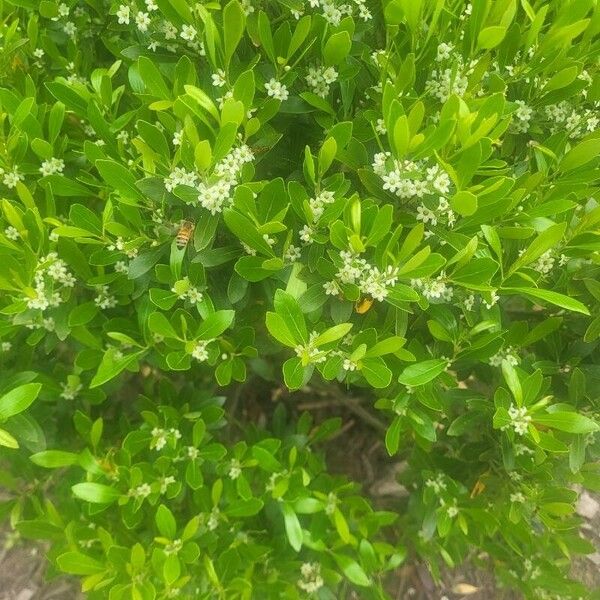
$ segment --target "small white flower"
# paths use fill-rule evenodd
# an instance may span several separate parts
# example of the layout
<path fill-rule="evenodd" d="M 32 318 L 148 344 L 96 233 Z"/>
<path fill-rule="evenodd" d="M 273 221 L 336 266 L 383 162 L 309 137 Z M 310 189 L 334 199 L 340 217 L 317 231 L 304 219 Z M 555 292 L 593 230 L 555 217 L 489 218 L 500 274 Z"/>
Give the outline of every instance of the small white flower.
<path fill-rule="evenodd" d="M 209 356 L 208 354 L 207 347 L 209 341 L 203 340 L 199 340 L 196 344 L 192 352 L 192 357 L 199 361 L 199 362 L 203 362 L 207 360 Z"/>
<path fill-rule="evenodd" d="M 33 55 L 38 59 L 41 59 L 45 54 L 44 50 L 41 48 L 37 48 L 33 51 Z"/>
<path fill-rule="evenodd" d="M 131 13 L 129 7 L 122 3 L 117 12 L 117 18 L 120 25 L 129 25 L 129 20 Z"/>
<path fill-rule="evenodd" d="M 195 39 L 197 35 L 197 31 L 196 30 L 193 26 L 189 25 L 183 25 L 180 35 L 181 38 L 185 40 L 190 42 L 194 40 Z"/>
<path fill-rule="evenodd" d="M 70 21 L 67 21 L 63 26 L 63 30 L 68 36 L 73 37 L 74 37 L 77 30 L 77 29 L 74 23 Z"/>
<path fill-rule="evenodd" d="M 8 171 L 4 173 L 3 178 L 3 183 L 10 189 L 14 189 L 20 181 L 24 179 L 24 176 L 18 171 L 17 167 L 13 167 L 12 171 Z"/>
<path fill-rule="evenodd" d="M 345 358 L 342 366 L 345 371 L 347 371 L 351 372 L 356 370 L 357 366 L 355 362 L 348 358 Z"/>
<path fill-rule="evenodd" d="M 5 341 L 0 344 L 0 350 L 3 352 L 8 352 L 10 351 L 12 347 L 12 343 L 8 341 Z"/>
<path fill-rule="evenodd" d="M 439 43 L 437 50 L 437 54 L 436 61 L 440 62 L 449 58 L 454 48 L 453 44 L 449 43 Z"/>
<path fill-rule="evenodd" d="M 222 69 L 218 69 L 217 71 L 218 72 L 211 75 L 212 83 L 213 87 L 223 87 L 226 83 L 225 73 Z"/>
<path fill-rule="evenodd" d="M 314 231 L 307 225 L 305 225 L 300 231 L 299 233 L 300 239 L 304 242 L 308 244 L 312 243 L 314 241 L 313 239 Z"/>
<path fill-rule="evenodd" d="M 289 93 L 285 85 L 280 83 L 275 78 L 271 78 L 269 82 L 265 83 L 265 88 L 267 92 L 268 96 L 272 97 L 278 100 L 283 101 L 287 100 L 289 96 Z"/>
<path fill-rule="evenodd" d="M 297 247 L 292 244 L 290 244 L 284 254 L 284 260 L 291 263 L 295 262 L 299 260 L 301 256 L 301 249 Z"/>
<path fill-rule="evenodd" d="M 42 176 L 45 176 L 63 172 L 65 165 L 64 160 L 53 157 L 42 162 L 41 167 L 38 169 Z"/>
<path fill-rule="evenodd" d="M 21 237 L 19 231 L 13 226 L 8 226 L 4 231 L 5 236 L 9 239 L 15 241 L 17 240 Z"/>
<path fill-rule="evenodd" d="M 515 492 L 510 495 L 510 501 L 514 503 L 524 503 L 526 500 L 525 496 L 520 492 Z"/>
<path fill-rule="evenodd" d="M 140 32 L 146 32 L 151 21 L 150 17 L 148 13 L 142 11 L 138 11 L 135 18 L 136 26 Z"/>
<path fill-rule="evenodd" d="M 228 475 L 230 479 L 235 480 L 240 476 L 242 472 L 241 463 L 236 459 L 232 459 L 230 463 Z"/>
<path fill-rule="evenodd" d="M 158 7 L 154 0 L 145 0 L 146 7 L 149 12 L 155 11 L 158 10 Z"/>
<path fill-rule="evenodd" d="M 181 145 L 183 136 L 183 130 L 180 130 L 175 132 L 173 136 L 172 143 L 175 147 Z"/>
<path fill-rule="evenodd" d="M 335 281 L 328 281 L 323 284 L 323 285 L 326 295 L 330 295 L 334 296 L 339 294 L 339 290 L 338 285 Z"/>
<path fill-rule="evenodd" d="M 376 132 L 382 135 L 386 134 L 387 132 L 387 128 L 386 128 L 384 119 L 380 118 L 378 118 L 376 122 L 376 124 L 375 128 Z"/>

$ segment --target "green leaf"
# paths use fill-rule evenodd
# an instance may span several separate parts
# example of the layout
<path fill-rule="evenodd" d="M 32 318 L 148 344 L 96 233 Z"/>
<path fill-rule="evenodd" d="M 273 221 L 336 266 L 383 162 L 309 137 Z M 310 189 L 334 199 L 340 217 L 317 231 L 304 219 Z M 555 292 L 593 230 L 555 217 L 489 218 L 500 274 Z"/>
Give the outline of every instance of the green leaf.
<path fill-rule="evenodd" d="M 94 163 L 100 174 L 107 184 L 119 192 L 120 198 L 127 204 L 137 204 L 145 199 L 142 193 L 137 187 L 135 179 L 130 170 L 118 163 L 112 160 L 98 160 Z"/>
<path fill-rule="evenodd" d="M 402 428 L 402 420 L 400 416 L 396 416 L 389 427 L 386 432 L 385 439 L 385 444 L 389 455 L 392 456 L 398 451 L 400 439 L 400 435 Z"/>
<path fill-rule="evenodd" d="M 392 377 L 392 372 L 387 366 L 382 358 L 378 356 L 371 357 L 365 357 L 360 362 L 360 371 L 370 385 L 378 389 L 382 389 L 387 387 L 390 385 Z"/>
<path fill-rule="evenodd" d="M 319 152 L 318 161 L 319 178 L 322 178 L 331 165 L 335 157 L 337 150 L 337 144 L 335 138 L 329 137 L 324 142 Z"/>
<path fill-rule="evenodd" d="M 505 380 L 510 390 L 518 405 L 521 406 L 523 399 L 523 393 L 521 383 L 517 374 L 512 364 L 506 360 L 502 360 L 502 372 Z"/>
<path fill-rule="evenodd" d="M 90 389 L 100 386 L 114 378 L 125 369 L 132 365 L 140 356 L 144 354 L 144 350 L 126 355 L 122 355 L 114 347 L 105 352 L 95 375 L 89 385 Z"/>
<path fill-rule="evenodd" d="M 591 314 L 590 313 L 586 306 L 577 300 L 565 295 L 553 291 L 536 288 L 511 288 L 502 288 L 501 292 L 520 294 L 548 302 L 569 310 L 587 315 Z"/>
<path fill-rule="evenodd" d="M 165 505 L 161 504 L 157 509 L 155 516 L 155 521 L 160 534 L 168 539 L 174 539 L 177 531 L 177 527 L 175 519 L 172 513 Z"/>
<path fill-rule="evenodd" d="M 91 482 L 74 484 L 71 489 L 76 497 L 85 501 L 98 504 L 113 504 L 121 495 L 119 491 L 109 486 L 102 484 Z"/>
<path fill-rule="evenodd" d="M 138 67 L 140 75 L 149 93 L 161 99 L 168 99 L 171 97 L 171 93 L 154 61 L 142 55 L 138 60 Z"/>
<path fill-rule="evenodd" d="M 297 343 L 306 343 L 308 339 L 308 334 L 304 316 L 295 298 L 281 289 L 278 289 L 275 294 L 274 302 L 275 310 L 283 319 L 292 335 Z"/>
<path fill-rule="evenodd" d="M 578 168 L 597 158 L 600 153 L 600 138 L 593 138 L 581 142 L 574 147 L 565 155 L 560 164 L 560 169 L 565 173 Z"/>
<path fill-rule="evenodd" d="M 8 432 L 0 427 L 0 446 L 2 446 L 14 449 L 20 448 L 19 447 L 18 441 Z"/>
<path fill-rule="evenodd" d="M 196 333 L 196 337 L 201 340 L 211 340 L 220 336 L 232 323 L 236 312 L 232 310 L 222 310 L 211 314 L 207 317 L 199 327 Z"/>
<path fill-rule="evenodd" d="M 264 505 L 263 501 L 257 498 L 250 498 L 245 500 L 238 500 L 229 505 L 225 511 L 228 517 L 237 518 L 241 518 L 253 516 L 259 513 L 262 509 Z"/>
<path fill-rule="evenodd" d="M 37 453 L 30 456 L 30 460 L 36 465 L 47 468 L 58 468 L 73 465 L 78 463 L 78 455 L 74 453 L 70 452 L 55 450 L 50 450 Z"/>
<path fill-rule="evenodd" d="M 332 66 L 339 65 L 346 57 L 350 51 L 352 43 L 349 33 L 346 31 L 340 31 L 330 36 L 328 39 L 323 50 L 323 58 L 326 66 Z"/>
<path fill-rule="evenodd" d="M 395 121 L 393 132 L 393 139 L 397 157 L 402 159 L 406 154 L 409 147 L 410 138 L 411 138 L 409 125 L 407 115 L 402 115 Z"/>
<path fill-rule="evenodd" d="M 65 573 L 76 575 L 91 575 L 99 573 L 105 570 L 104 565 L 95 559 L 86 555 L 76 551 L 72 551 L 59 555 L 56 560 L 59 569 Z"/>
<path fill-rule="evenodd" d="M 504 38 L 507 32 L 507 28 L 503 26 L 491 26 L 483 29 L 479 32 L 478 39 L 478 44 L 480 48 L 487 49 L 491 49 L 499 45 Z"/>
<path fill-rule="evenodd" d="M 245 22 L 245 13 L 237 0 L 231 0 L 223 10 L 223 28 L 224 42 L 225 64 L 226 70 L 244 32 Z"/>
<path fill-rule="evenodd" d="M 398 381 L 403 384 L 411 387 L 423 385 L 434 379 L 447 369 L 448 363 L 446 359 L 431 359 L 407 366 L 399 376 Z"/>
<path fill-rule="evenodd" d="M 290 390 L 299 389 L 304 383 L 305 370 L 299 357 L 294 357 L 285 361 L 283 367 L 284 381 L 286 385 Z"/>
<path fill-rule="evenodd" d="M 0 397 L 0 422 L 4 421 L 11 417 L 20 413 L 27 409 L 34 401 L 37 397 L 42 387 L 40 383 L 28 383 L 15 388 Z"/>
<path fill-rule="evenodd" d="M 148 327 L 151 332 L 161 335 L 167 338 L 175 339 L 179 339 L 179 336 L 167 318 L 163 313 L 153 312 L 148 316 Z"/>
<path fill-rule="evenodd" d="M 282 502 L 280 505 L 283 513 L 285 529 L 288 540 L 292 548 L 297 552 L 299 552 L 302 546 L 303 540 L 303 534 L 301 526 L 297 516 L 292 506 L 286 502 Z"/>
<path fill-rule="evenodd" d="M 267 312 L 266 321 L 267 328 L 270 334 L 279 342 L 286 346 L 294 348 L 297 344 L 297 342 L 287 326 L 286 321 L 279 314 L 272 312 Z"/>
<path fill-rule="evenodd" d="M 317 347 L 324 345 L 342 338 L 352 329 L 353 325 L 352 323 L 342 323 L 340 324 L 329 328 L 322 333 L 313 341 L 313 345 Z"/>
<path fill-rule="evenodd" d="M 531 414 L 534 423 L 569 433 L 584 434 L 595 432 L 600 429 L 598 423 L 588 417 L 575 412 L 559 411 L 555 412 L 542 414 Z"/>
<path fill-rule="evenodd" d="M 355 561 L 349 557 L 343 554 L 333 553 L 333 557 L 340 568 L 349 581 L 354 584 L 363 587 L 367 587 L 371 585 L 371 581 L 361 566 Z"/>
<path fill-rule="evenodd" d="M 450 200 L 450 205 L 453 210 L 462 216 L 472 216 L 477 210 L 478 203 L 477 198 L 473 193 L 466 191 L 458 191 Z"/>

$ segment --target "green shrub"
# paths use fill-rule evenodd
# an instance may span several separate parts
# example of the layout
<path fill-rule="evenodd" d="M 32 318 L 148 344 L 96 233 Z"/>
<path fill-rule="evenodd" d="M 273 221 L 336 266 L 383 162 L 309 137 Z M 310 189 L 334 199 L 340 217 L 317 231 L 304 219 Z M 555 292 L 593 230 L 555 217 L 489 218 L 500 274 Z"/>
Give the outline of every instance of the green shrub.
<path fill-rule="evenodd" d="M 11 0 L 1 4 L 0 277 L 0 434 L 4 514 L 23 537 L 50 540 L 53 571 L 79 575 L 89 599 L 240 598 L 387 598 L 387 575 L 408 557 L 426 562 L 434 576 L 468 559 L 494 570 L 498 583 L 531 599 L 584 597 L 586 588 L 569 577 L 571 559 L 594 548 L 580 536 L 575 506 L 578 486 L 599 490 L 597 424 L 600 383 L 600 207 L 596 198 L 600 173 L 600 9 L 594 0 L 390 0 L 381 4 L 365 0 L 232 0 L 227 3 L 180 0 L 85 1 Z M 399 478 L 411 493 L 390 512 L 378 510 L 356 484 L 327 472 L 320 444 L 338 430 L 339 418 L 318 423 L 281 405 L 269 410 L 268 389 L 284 383 L 290 390 L 342 388 L 370 399 L 387 426 L 387 452 L 407 465 Z M 252 387 L 263 390 L 271 431 L 235 416 L 231 408 Z"/>

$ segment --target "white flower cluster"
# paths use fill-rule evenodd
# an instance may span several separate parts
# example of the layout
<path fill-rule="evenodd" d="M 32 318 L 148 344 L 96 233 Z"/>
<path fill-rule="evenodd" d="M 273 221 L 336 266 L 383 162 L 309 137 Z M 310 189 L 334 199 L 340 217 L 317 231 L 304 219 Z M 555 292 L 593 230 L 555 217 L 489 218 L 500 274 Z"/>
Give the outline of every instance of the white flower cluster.
<path fill-rule="evenodd" d="M 67 378 L 67 383 L 61 383 L 62 391 L 60 397 L 67 400 L 74 400 L 83 388 L 82 384 L 80 382 L 79 377 L 72 375 Z"/>
<path fill-rule="evenodd" d="M 6 171 L 0 167 L 0 174 L 2 177 L 2 183 L 10 189 L 14 189 L 20 181 L 24 180 L 24 175 L 19 172 L 16 166 L 11 169 L 12 170 Z"/>
<path fill-rule="evenodd" d="M 235 459 L 231 459 L 229 467 L 228 475 L 230 479 L 235 480 L 240 476 L 242 472 L 242 468 L 241 464 L 239 460 L 234 458 Z"/>
<path fill-rule="evenodd" d="M 34 276 L 35 289 L 33 295 L 25 297 L 28 309 L 45 311 L 47 308 L 59 306 L 63 301 L 60 291 L 65 288 L 70 288 L 74 287 L 76 280 L 74 276 L 68 270 L 65 262 L 54 252 L 53 252 L 39 259 Z"/>
<path fill-rule="evenodd" d="M 315 94 L 324 98 L 329 94 L 331 84 L 337 80 L 338 74 L 334 67 L 322 67 L 309 67 L 309 72 L 306 78 L 307 83 Z"/>
<path fill-rule="evenodd" d="M 108 285 L 101 285 L 97 287 L 97 291 L 95 299 L 94 297 L 94 302 L 99 308 L 103 309 L 114 308 L 117 303 L 116 297 L 110 293 Z"/>
<path fill-rule="evenodd" d="M 268 82 L 264 84 L 266 90 L 269 97 L 272 97 L 283 102 L 289 98 L 289 92 L 286 86 L 272 77 Z"/>
<path fill-rule="evenodd" d="M 251 162 L 254 158 L 252 151 L 245 143 L 240 146 L 233 149 L 220 161 L 214 167 L 213 175 L 207 183 L 202 182 L 197 185 L 198 195 L 198 201 L 201 206 L 213 214 L 221 213 L 229 205 L 234 186 L 238 181 L 244 164 Z"/>
<path fill-rule="evenodd" d="M 14 241 L 18 240 L 21 236 L 19 232 L 13 225 L 6 227 L 4 231 L 5 236 L 10 240 Z"/>
<path fill-rule="evenodd" d="M 555 264 L 555 259 L 553 250 L 552 249 L 545 252 L 539 257 L 534 265 L 534 269 L 539 272 L 545 275 L 551 272 Z"/>
<path fill-rule="evenodd" d="M 324 581 L 321 575 L 321 568 L 319 563 L 313 562 L 302 563 L 300 570 L 301 576 L 297 583 L 298 587 L 308 594 L 314 594 L 324 585 Z"/>
<path fill-rule="evenodd" d="M 53 157 L 44 161 L 43 161 L 39 170 L 42 176 L 45 176 L 63 172 L 65 165 L 64 160 Z"/>
<path fill-rule="evenodd" d="M 182 185 L 190 187 L 195 187 L 198 179 L 197 173 L 185 169 L 181 167 L 175 167 L 171 172 L 168 177 L 164 179 L 164 184 L 167 191 L 172 192 L 177 186 Z"/>
<path fill-rule="evenodd" d="M 221 516 L 219 508 L 215 506 L 212 510 L 207 521 L 207 527 L 210 531 L 214 531 L 218 526 Z"/>
<path fill-rule="evenodd" d="M 200 340 L 196 342 L 196 343 L 191 353 L 192 357 L 200 362 L 206 361 L 209 357 L 207 347 L 209 343 L 214 340 Z"/>
<path fill-rule="evenodd" d="M 314 198 L 309 198 L 309 204 L 313 217 L 313 222 L 317 222 L 322 215 L 327 205 L 332 204 L 335 200 L 334 193 L 330 191 L 322 191 Z"/>
<path fill-rule="evenodd" d="M 432 488 L 435 493 L 438 494 L 443 491 L 447 490 L 447 484 L 445 483 L 443 474 L 438 473 L 435 479 L 430 478 L 425 481 L 426 487 Z"/>
<path fill-rule="evenodd" d="M 455 63 L 445 68 L 434 69 L 431 74 L 425 85 L 425 92 L 437 98 L 443 103 L 453 94 L 463 97 L 468 87 L 468 76 L 472 73 L 476 61 L 472 61 L 466 68 L 462 60 L 459 56 Z M 438 47 L 438 57 L 442 57 L 446 55 L 450 56 L 450 51 L 446 52 L 443 48 L 441 54 Z M 444 60 L 444 57 L 438 60 Z"/>
<path fill-rule="evenodd" d="M 144 0 L 145 10 L 139 10 L 135 4 L 120 4 L 115 14 L 119 25 L 129 25 L 133 20 L 138 31 L 151 36 L 151 40 L 148 45 L 148 49 L 155 51 L 160 46 L 164 46 L 166 50 L 173 53 L 177 51 L 177 46 L 174 42 L 179 38 L 185 42 L 187 47 L 197 51 L 203 56 L 205 52 L 203 42 L 198 39 L 198 33 L 194 26 L 187 24 L 182 26 L 181 31 L 171 22 L 162 18 L 158 12 L 158 5 L 155 0 Z"/>
<path fill-rule="evenodd" d="M 412 287 L 416 289 L 429 301 L 436 300 L 442 300 L 449 303 L 452 299 L 454 291 L 452 286 L 447 285 L 447 279 L 446 274 L 443 270 L 435 279 L 426 279 L 420 278 L 411 280 Z"/>
<path fill-rule="evenodd" d="M 333 515 L 339 502 L 339 500 L 337 496 L 334 492 L 330 492 L 327 498 L 327 502 L 325 506 L 325 513 L 329 516 Z"/>
<path fill-rule="evenodd" d="M 352 284 L 357 285 L 361 293 L 381 302 L 388 296 L 389 290 L 395 286 L 398 280 L 398 269 L 390 265 L 383 271 L 372 265 L 365 259 L 350 251 L 341 251 L 340 256 L 342 263 L 336 274 L 336 278 L 340 284 Z M 326 293 L 332 295 L 338 293 L 336 282 L 325 282 L 324 287 Z"/>
<path fill-rule="evenodd" d="M 429 195 L 440 194 L 446 195 L 450 192 L 451 181 L 449 176 L 437 163 L 427 168 L 426 161 L 392 160 L 390 152 L 381 152 L 374 155 L 372 166 L 373 170 L 383 181 L 383 189 L 401 198 L 406 199 L 415 197 L 422 198 Z M 444 205 L 443 209 L 447 211 L 449 207 Z"/>
<path fill-rule="evenodd" d="M 438 45 L 437 52 L 436 61 L 441 62 L 450 58 L 454 49 L 454 45 L 451 43 L 445 43 L 443 42 Z"/>
<path fill-rule="evenodd" d="M 515 103 L 518 106 L 514 113 L 514 119 L 512 123 L 513 129 L 518 133 L 524 133 L 528 131 L 534 110 L 522 100 L 516 100 Z"/>
<path fill-rule="evenodd" d="M 517 435 L 523 435 L 527 433 L 529 425 L 531 422 L 531 418 L 526 407 L 517 407 L 511 403 L 508 412 L 510 419 L 509 423 L 501 427 L 502 430 L 513 429 Z"/>
<path fill-rule="evenodd" d="M 131 497 L 144 499 L 149 496 L 152 492 L 151 486 L 147 483 L 143 483 L 136 487 L 129 490 L 128 495 Z"/>
<path fill-rule="evenodd" d="M 154 427 L 151 432 L 152 438 L 150 444 L 150 449 L 154 449 L 158 451 L 162 450 L 170 439 L 174 446 L 177 442 L 177 440 L 181 439 L 182 435 L 180 431 L 175 428 L 171 428 L 168 430 L 162 428 Z"/>
<path fill-rule="evenodd" d="M 546 106 L 545 109 L 546 118 L 550 121 L 550 132 L 553 133 L 566 130 L 570 138 L 578 138 L 590 132 L 596 131 L 600 123 L 600 118 L 598 110 L 585 109 L 582 113 L 578 112 L 567 100 L 560 103 Z"/>
<path fill-rule="evenodd" d="M 172 292 L 176 294 L 180 300 L 187 300 L 191 303 L 194 304 L 202 302 L 203 298 L 203 294 L 196 287 L 191 285 L 188 277 L 186 275 L 182 280 L 178 280 L 171 289 Z"/>
<path fill-rule="evenodd" d="M 165 556 L 177 555 L 183 547 L 183 543 L 181 539 L 176 539 L 166 545 L 164 549 Z"/>
<path fill-rule="evenodd" d="M 124 252 L 128 258 L 135 258 L 138 253 L 138 248 L 134 247 L 128 246 L 128 243 L 120 236 L 116 238 L 115 242 L 108 245 L 107 249 L 111 251 L 117 251 Z M 122 265 L 118 267 L 123 271 L 125 270 Z"/>
<path fill-rule="evenodd" d="M 328 351 L 323 351 L 314 346 L 314 342 L 319 335 L 319 333 L 315 331 L 310 333 L 308 342 L 304 345 L 300 344 L 294 348 L 296 355 L 306 364 L 313 364 L 325 362 L 329 353 Z"/>
<path fill-rule="evenodd" d="M 515 366 L 520 363 L 520 359 L 516 351 L 516 349 L 509 345 L 507 348 L 499 350 L 497 353 L 489 358 L 488 362 L 491 366 L 498 367 L 502 366 L 502 361 L 506 360 L 510 365 Z"/>

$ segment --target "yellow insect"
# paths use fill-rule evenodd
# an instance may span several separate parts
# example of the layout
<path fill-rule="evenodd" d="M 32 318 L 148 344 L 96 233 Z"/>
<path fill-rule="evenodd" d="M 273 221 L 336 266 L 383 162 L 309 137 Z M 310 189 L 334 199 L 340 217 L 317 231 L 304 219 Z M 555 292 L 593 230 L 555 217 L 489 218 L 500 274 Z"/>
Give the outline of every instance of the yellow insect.
<path fill-rule="evenodd" d="M 183 220 L 177 232 L 176 237 L 176 242 L 177 248 L 182 249 L 186 247 L 193 234 L 195 226 L 193 222 L 187 220 Z"/>
<path fill-rule="evenodd" d="M 359 314 L 365 314 L 372 306 L 374 302 L 374 299 L 369 297 L 363 297 L 358 300 L 355 305 L 355 311 Z"/>

